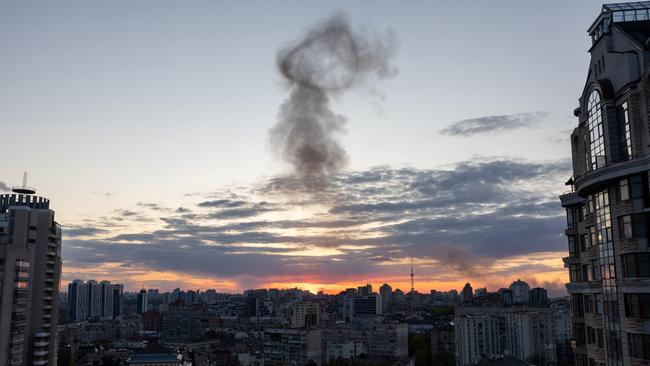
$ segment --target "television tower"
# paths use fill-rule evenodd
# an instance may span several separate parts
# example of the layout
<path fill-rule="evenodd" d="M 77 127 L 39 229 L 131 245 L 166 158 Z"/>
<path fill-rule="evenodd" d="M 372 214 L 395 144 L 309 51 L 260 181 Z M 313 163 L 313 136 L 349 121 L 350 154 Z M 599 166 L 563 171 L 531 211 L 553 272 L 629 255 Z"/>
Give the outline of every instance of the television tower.
<path fill-rule="evenodd" d="M 414 293 L 414 279 L 413 262 L 412 257 L 410 257 L 410 262 L 411 270 L 410 274 L 411 280 L 411 293 Z"/>

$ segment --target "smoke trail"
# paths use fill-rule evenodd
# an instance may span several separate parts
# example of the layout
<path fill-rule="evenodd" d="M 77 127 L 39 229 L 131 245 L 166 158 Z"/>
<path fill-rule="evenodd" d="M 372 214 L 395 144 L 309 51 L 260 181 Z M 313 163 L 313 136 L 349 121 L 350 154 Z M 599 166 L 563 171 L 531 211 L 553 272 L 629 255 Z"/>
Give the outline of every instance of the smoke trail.
<path fill-rule="evenodd" d="M 307 32 L 298 42 L 280 50 L 277 55 L 277 64 L 280 72 L 288 84 L 290 94 L 280 108 L 277 124 L 270 131 L 271 143 L 275 152 L 293 166 L 295 176 L 301 181 L 304 186 L 312 188 L 321 187 L 328 182 L 330 176 L 340 171 L 347 164 L 347 153 L 338 140 L 339 135 L 345 131 L 346 118 L 332 111 L 330 105 L 330 98 L 335 95 L 339 95 L 359 85 L 365 85 L 394 76 L 397 70 L 389 63 L 396 50 L 396 39 L 392 33 L 370 35 L 353 32 L 345 14 L 337 13 Z"/>

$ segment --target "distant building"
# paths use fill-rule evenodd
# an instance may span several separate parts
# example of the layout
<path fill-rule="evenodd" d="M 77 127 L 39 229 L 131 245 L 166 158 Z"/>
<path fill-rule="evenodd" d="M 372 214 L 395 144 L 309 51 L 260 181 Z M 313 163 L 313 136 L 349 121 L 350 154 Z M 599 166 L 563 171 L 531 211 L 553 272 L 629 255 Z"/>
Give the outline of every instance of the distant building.
<path fill-rule="evenodd" d="M 131 366 L 184 366 L 192 364 L 188 360 L 187 362 L 183 361 L 183 356 L 180 354 L 137 354 L 130 357 L 126 360 L 126 365 Z"/>
<path fill-rule="evenodd" d="M 374 316 L 382 314 L 382 306 L 381 298 L 376 294 L 371 294 L 371 295 L 355 297 L 353 301 L 353 311 L 354 317 L 363 316 Z"/>
<path fill-rule="evenodd" d="M 122 309 L 123 289 L 123 285 L 118 284 L 114 284 L 116 285 L 113 285 L 113 318 L 116 318 L 122 315 Z"/>
<path fill-rule="evenodd" d="M 326 343 L 326 361 L 330 362 L 337 359 L 345 359 L 345 360 L 357 358 L 363 354 L 365 350 L 363 345 L 361 342 L 347 341 L 345 342 L 330 342 Z"/>
<path fill-rule="evenodd" d="M 137 314 L 142 314 L 148 310 L 148 296 L 147 291 L 143 288 L 139 293 L 137 299 Z"/>
<path fill-rule="evenodd" d="M 509 289 L 503 288 L 502 288 L 498 290 L 498 293 L 500 297 L 500 301 L 502 305 L 507 306 L 511 306 L 514 302 L 513 295 L 513 291 Z"/>
<path fill-rule="evenodd" d="M 434 326 L 430 333 L 431 346 L 431 350 L 432 354 L 441 353 L 454 353 L 455 349 L 455 338 L 454 325 L 450 323 L 447 323 L 442 325 L 434 325 Z"/>
<path fill-rule="evenodd" d="M 84 321 L 88 319 L 88 294 L 87 287 L 83 281 L 77 279 L 68 284 L 68 312 L 70 319 L 74 322 Z"/>
<path fill-rule="evenodd" d="M 372 285 L 370 284 L 368 284 L 364 286 L 359 286 L 357 290 L 357 295 L 360 296 L 367 296 L 371 294 L 372 294 L 373 290 L 372 289 Z"/>
<path fill-rule="evenodd" d="M 400 304 L 404 302 L 405 300 L 405 296 L 404 292 L 400 289 L 399 288 L 395 290 L 392 295 L 392 302 L 396 304 Z"/>
<path fill-rule="evenodd" d="M 392 290 L 391 286 L 385 283 L 380 287 L 380 294 L 382 305 L 382 309 L 384 312 L 388 310 L 390 305 L 392 301 Z"/>
<path fill-rule="evenodd" d="M 113 319 L 119 311 L 121 304 L 121 285 L 116 285 L 112 284 L 108 281 L 103 281 L 99 283 L 93 280 L 86 282 L 79 280 L 74 280 L 68 284 L 68 313 L 70 318 L 73 322 L 107 320 Z"/>
<path fill-rule="evenodd" d="M 537 287 L 538 288 L 534 288 L 529 291 L 529 304 L 533 306 L 540 306 L 538 307 L 548 306 L 548 297 L 547 290 L 543 288 Z"/>
<path fill-rule="evenodd" d="M 529 300 L 529 292 L 530 288 L 527 283 L 519 279 L 511 284 L 509 288 L 512 292 L 513 296 L 513 304 L 527 304 Z"/>
<path fill-rule="evenodd" d="M 142 315 L 142 322 L 144 331 L 151 331 L 160 332 L 162 329 L 162 316 L 161 312 L 155 309 L 146 311 Z"/>
<path fill-rule="evenodd" d="M 322 364 L 322 334 L 320 329 L 264 329 L 264 344 L 263 349 L 265 366 L 304 365 L 312 362 L 319 366 Z"/>
<path fill-rule="evenodd" d="M 487 297 L 488 296 L 488 292 L 486 288 L 485 287 L 483 288 L 479 288 L 475 290 L 475 297 L 479 299 L 483 299 Z"/>
<path fill-rule="evenodd" d="M 537 357 L 537 365 L 550 366 L 557 364 L 556 353 L 556 339 L 553 331 L 554 323 L 552 310 L 548 308 L 502 307 L 457 307 L 454 318 L 455 332 L 456 357 L 458 366 L 472 365 L 483 361 L 500 357 L 507 354 L 517 359 L 524 361 Z"/>
<path fill-rule="evenodd" d="M 174 304 L 170 304 L 169 309 L 162 314 L 162 338 L 164 342 L 173 343 L 191 343 L 201 339 L 203 335 L 202 319 L 204 314 L 204 309 L 199 305 L 185 305 L 182 301 L 178 300 Z"/>
<path fill-rule="evenodd" d="M 408 324 L 404 323 L 388 322 L 367 322 L 362 323 L 347 323 L 323 330 L 324 344 L 341 344 L 351 342 L 363 345 L 364 354 L 371 356 L 390 357 L 394 357 L 403 358 L 408 356 Z"/>
<path fill-rule="evenodd" d="M 291 306 L 292 313 L 291 318 L 291 328 L 302 328 L 309 327 L 318 326 L 320 321 L 320 308 L 318 302 L 303 302 L 297 303 Z"/>
<path fill-rule="evenodd" d="M 464 302 L 469 302 L 473 300 L 473 291 L 472 287 L 469 282 L 467 283 L 466 283 L 463 289 L 461 295 L 463 303 Z"/>

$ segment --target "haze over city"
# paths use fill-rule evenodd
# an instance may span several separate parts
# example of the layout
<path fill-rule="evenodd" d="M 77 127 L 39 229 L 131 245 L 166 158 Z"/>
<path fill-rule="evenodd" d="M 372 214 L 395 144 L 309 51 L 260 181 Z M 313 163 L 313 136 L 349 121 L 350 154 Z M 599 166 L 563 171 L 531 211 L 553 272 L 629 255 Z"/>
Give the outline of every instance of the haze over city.
<path fill-rule="evenodd" d="M 412 257 L 417 291 L 461 289 L 466 282 L 496 290 L 522 277 L 533 286 L 545 286 L 553 296 L 565 295 L 566 215 L 557 198 L 571 174 L 569 136 L 576 123 L 572 113 L 582 92 L 590 42 L 584 30 L 601 8 L 600 1 L 494 2 L 448 2 L 442 10 L 437 3 L 343 2 L 254 2 L 240 3 L 151 1 L 96 3 L 68 1 L 61 3 L 20 2 L 3 5 L 0 14 L 0 119 L 4 131 L 3 148 L 9 155 L 0 172 L 0 193 L 20 184 L 23 171 L 29 171 L 29 185 L 51 200 L 63 229 L 63 286 L 74 279 L 110 279 L 132 291 L 142 286 L 170 290 L 176 287 L 234 292 L 250 288 L 297 288 L 334 293 L 366 282 L 409 290 Z M 334 125 L 324 139 L 334 157 L 315 169 L 310 160 L 298 160 L 289 107 L 315 101 L 293 100 L 292 93 L 306 83 L 292 66 L 311 55 L 291 59 L 295 46 L 333 25 L 346 31 L 340 39 L 367 42 L 350 83 L 343 86 L 317 82 Z"/>

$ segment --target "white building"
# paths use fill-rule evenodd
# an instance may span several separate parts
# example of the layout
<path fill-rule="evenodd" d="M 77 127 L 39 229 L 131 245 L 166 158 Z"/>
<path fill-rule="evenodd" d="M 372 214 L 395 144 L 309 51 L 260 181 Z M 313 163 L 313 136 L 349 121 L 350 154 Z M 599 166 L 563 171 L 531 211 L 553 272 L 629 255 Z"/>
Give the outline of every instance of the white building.
<path fill-rule="evenodd" d="M 529 285 L 525 282 L 519 279 L 511 284 L 509 288 L 512 292 L 513 302 L 515 304 L 527 304 L 529 301 L 529 293 L 530 289 Z"/>

